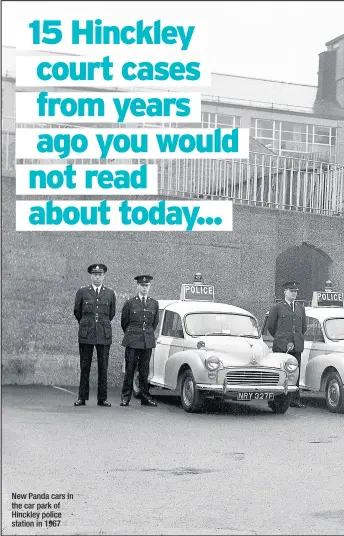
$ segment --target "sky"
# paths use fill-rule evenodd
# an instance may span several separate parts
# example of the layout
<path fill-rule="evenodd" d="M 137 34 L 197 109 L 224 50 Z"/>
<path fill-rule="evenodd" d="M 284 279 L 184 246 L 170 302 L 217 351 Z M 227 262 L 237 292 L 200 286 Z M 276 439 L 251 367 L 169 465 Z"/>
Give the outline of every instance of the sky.
<path fill-rule="evenodd" d="M 344 33 L 344 1 L 275 1 L 271 2 L 259 1 L 201 1 L 191 2 L 187 1 L 173 2 L 166 1 L 154 2 L 144 1 L 140 2 L 124 1 L 61 2 L 57 1 L 40 2 L 2 1 L 3 26 L 2 45 L 16 46 L 16 29 L 36 19 L 69 17 L 91 19 L 100 18 L 109 25 L 115 24 L 118 16 L 137 20 L 141 18 L 151 21 L 161 18 L 165 21 L 170 17 L 182 24 L 203 22 L 211 71 L 220 73 L 313 85 L 317 85 L 318 55 L 326 49 L 325 43 Z"/>

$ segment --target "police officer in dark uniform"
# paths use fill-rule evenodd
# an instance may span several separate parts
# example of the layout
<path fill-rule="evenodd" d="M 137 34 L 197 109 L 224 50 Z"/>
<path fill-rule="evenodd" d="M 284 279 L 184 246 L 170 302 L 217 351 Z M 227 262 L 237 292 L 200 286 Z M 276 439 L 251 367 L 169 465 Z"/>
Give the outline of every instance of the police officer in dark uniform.
<path fill-rule="evenodd" d="M 122 309 L 121 322 L 121 326 L 124 332 L 124 337 L 121 345 L 125 347 L 125 374 L 121 396 L 121 406 L 128 406 L 132 395 L 134 373 L 136 368 L 138 368 L 139 376 L 139 384 L 141 400 L 141 405 L 154 406 L 158 404 L 150 398 L 148 380 L 150 359 L 152 350 L 156 346 L 154 332 L 156 330 L 159 320 L 159 306 L 157 301 L 148 296 L 151 281 L 153 277 L 149 275 L 142 275 L 134 278 L 137 282 L 138 292 L 136 296 L 126 301 Z"/>
<path fill-rule="evenodd" d="M 301 361 L 301 354 L 304 348 L 304 334 L 307 329 L 307 324 L 304 306 L 295 302 L 299 288 L 299 283 L 295 281 L 284 283 L 284 301 L 275 305 L 270 309 L 267 326 L 269 331 L 274 338 L 272 352 L 286 352 L 288 343 L 294 343 L 294 349 L 288 352 L 296 358 L 300 369 Z M 291 406 L 300 408 L 305 407 L 300 400 L 300 394 L 298 390 L 294 395 Z M 297 381 L 297 385 L 299 385 L 300 376 Z"/>
<path fill-rule="evenodd" d="M 98 388 L 97 397 L 99 406 L 111 407 L 111 403 L 107 401 L 107 375 L 109 352 L 112 341 L 112 331 L 111 322 L 115 315 L 116 307 L 116 299 L 115 292 L 111 289 L 103 285 L 103 281 L 108 268 L 103 264 L 93 264 L 88 267 L 88 271 L 91 275 L 91 285 L 82 287 L 76 293 L 74 309 L 74 314 L 79 324 L 78 338 L 79 342 L 80 364 L 80 375 L 79 398 L 73 405 L 78 406 L 85 405 L 85 401 L 89 399 L 89 378 L 93 354 L 94 346 L 96 347 L 98 368 Z"/>

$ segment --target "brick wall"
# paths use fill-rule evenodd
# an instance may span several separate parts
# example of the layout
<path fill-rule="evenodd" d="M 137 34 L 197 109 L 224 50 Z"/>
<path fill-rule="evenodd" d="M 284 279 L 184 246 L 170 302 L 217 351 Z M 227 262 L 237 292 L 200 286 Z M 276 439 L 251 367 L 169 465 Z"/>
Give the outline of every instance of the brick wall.
<path fill-rule="evenodd" d="M 77 323 L 73 316 L 73 302 L 77 288 L 89 282 L 86 266 L 94 262 L 104 262 L 109 269 L 105 283 L 116 290 L 118 298 L 118 312 L 113 322 L 114 342 L 110 352 L 109 385 L 118 385 L 121 379 L 121 368 L 124 351 L 121 346 L 120 313 L 124 300 L 135 292 L 136 286 L 133 277 L 142 272 L 151 273 L 154 277 L 151 294 L 158 299 L 179 298 L 181 282 L 191 282 L 195 271 L 201 271 L 206 283 L 215 284 L 215 300 L 231 303 L 249 309 L 261 320 L 266 310 L 274 299 L 276 258 L 282 251 L 305 242 L 323 250 L 334 261 L 331 277 L 336 288 L 344 289 L 344 252 L 343 248 L 344 218 L 330 217 L 234 205 L 234 231 L 230 233 L 142 233 L 69 233 L 15 232 L 15 178 L 3 177 L 3 254 L 2 259 L 3 281 L 3 383 L 77 385 L 79 377 L 77 335 Z M 96 363 L 92 364 L 92 383 L 96 378 Z"/>

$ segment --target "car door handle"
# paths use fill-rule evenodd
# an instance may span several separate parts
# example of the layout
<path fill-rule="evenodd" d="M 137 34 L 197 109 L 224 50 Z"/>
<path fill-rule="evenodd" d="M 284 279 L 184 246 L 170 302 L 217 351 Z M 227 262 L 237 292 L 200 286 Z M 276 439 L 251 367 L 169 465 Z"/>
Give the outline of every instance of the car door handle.
<path fill-rule="evenodd" d="M 157 344 L 161 344 L 161 341 L 157 340 L 156 343 Z"/>

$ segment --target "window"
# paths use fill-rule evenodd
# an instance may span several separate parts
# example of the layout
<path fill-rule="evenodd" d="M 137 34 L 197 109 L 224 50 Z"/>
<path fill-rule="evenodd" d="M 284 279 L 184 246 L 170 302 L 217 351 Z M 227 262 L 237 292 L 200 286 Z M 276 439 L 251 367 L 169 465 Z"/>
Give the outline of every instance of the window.
<path fill-rule="evenodd" d="M 307 126 L 303 124 L 288 122 L 283 122 L 281 128 L 281 146 L 281 151 L 297 152 L 301 153 L 303 152 L 307 152 Z"/>
<path fill-rule="evenodd" d="M 273 337 L 268 330 L 268 315 L 266 315 L 263 328 L 263 335 L 264 341 L 273 341 L 274 338 Z"/>
<path fill-rule="evenodd" d="M 344 339 L 344 318 L 332 318 L 327 320 L 326 319 L 325 325 L 326 335 L 327 333 L 328 338 L 335 341 L 339 340 L 343 341 Z"/>
<path fill-rule="evenodd" d="M 307 317 L 307 330 L 305 334 L 304 339 L 305 341 L 316 342 L 325 342 L 324 339 L 320 322 L 315 318 L 311 317 Z"/>
<path fill-rule="evenodd" d="M 271 150 L 278 152 L 280 145 L 280 126 L 278 122 L 272 120 L 256 119 L 251 119 L 251 130 L 250 134 L 261 143 Z"/>
<path fill-rule="evenodd" d="M 202 128 L 233 128 L 240 127 L 240 122 L 241 118 L 239 116 L 235 116 L 224 114 L 219 114 L 208 112 L 202 112 Z"/>
<path fill-rule="evenodd" d="M 291 156 L 302 153 L 307 154 L 326 154 L 332 158 L 335 158 L 336 140 L 336 128 L 328 126 L 318 125 L 312 125 L 286 121 L 280 121 L 260 119 L 251 119 L 251 136 L 270 149 L 282 156 Z"/>
<path fill-rule="evenodd" d="M 157 338 L 159 336 L 162 322 L 163 314 L 164 311 L 163 310 L 159 310 L 159 320 L 158 325 L 155 331 L 155 337 Z"/>
<path fill-rule="evenodd" d="M 198 128 L 235 128 L 240 127 L 241 121 L 241 117 L 225 114 L 220 114 L 209 112 L 202 112 L 201 118 L 201 122 L 193 122 L 179 123 L 175 122 L 167 123 L 155 122 L 157 123 L 144 123 L 144 122 L 136 124 L 120 124 L 124 127 L 127 125 L 129 129 L 134 127 L 139 128 L 183 128 L 187 129 Z"/>
<path fill-rule="evenodd" d="M 196 313 L 188 314 L 185 321 L 187 334 L 188 333 L 193 336 L 203 336 L 207 335 L 222 336 L 235 336 L 257 338 L 259 337 L 259 330 L 256 321 L 253 317 L 238 314 L 222 313 L 215 313 Z"/>
<path fill-rule="evenodd" d="M 184 338 L 182 323 L 180 316 L 176 313 L 171 311 L 165 311 L 165 316 L 161 335 L 177 338 Z"/>

